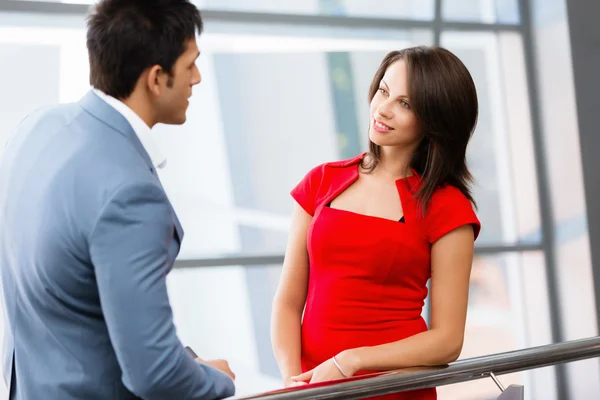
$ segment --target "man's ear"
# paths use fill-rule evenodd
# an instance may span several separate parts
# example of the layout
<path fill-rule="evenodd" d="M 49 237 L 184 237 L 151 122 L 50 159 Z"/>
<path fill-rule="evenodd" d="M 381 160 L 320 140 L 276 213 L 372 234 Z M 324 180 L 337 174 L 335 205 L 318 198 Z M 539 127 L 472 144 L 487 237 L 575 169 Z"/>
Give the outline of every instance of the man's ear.
<path fill-rule="evenodd" d="M 167 85 L 168 76 L 160 65 L 154 65 L 148 69 L 146 79 L 147 85 L 150 92 L 156 96 L 160 96 L 164 87 Z"/>

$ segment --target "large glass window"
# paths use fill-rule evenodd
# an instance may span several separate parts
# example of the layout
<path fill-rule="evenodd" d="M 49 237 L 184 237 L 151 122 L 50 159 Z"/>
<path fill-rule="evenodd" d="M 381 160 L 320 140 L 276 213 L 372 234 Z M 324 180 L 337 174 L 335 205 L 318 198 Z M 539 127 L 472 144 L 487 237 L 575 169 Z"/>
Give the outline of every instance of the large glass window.
<path fill-rule="evenodd" d="M 526 252 L 524 253 L 501 253 L 493 255 L 476 257 L 473 264 L 465 339 L 461 359 L 481 356 L 551 343 L 546 271 L 543 252 Z M 504 385 L 514 384 L 525 385 L 530 399 L 556 399 L 555 389 L 551 383 L 555 381 L 554 367 L 507 375 L 500 378 Z M 440 399 L 492 399 L 499 395 L 498 389 L 491 379 L 485 379 L 459 384 L 446 386 L 438 388 Z"/>
<path fill-rule="evenodd" d="M 520 19 L 519 8 L 519 0 L 442 0 L 442 14 L 444 19 L 451 21 L 479 22 L 490 23 L 501 23 L 514 24 L 519 23 Z"/>
<path fill-rule="evenodd" d="M 240 11 L 265 12 L 276 13 L 276 12 L 289 13 L 337 15 L 354 16 L 365 16 L 379 18 L 396 18 L 432 20 L 434 12 L 434 0 L 379 0 L 375 2 L 368 2 L 360 0 L 327 0 L 285 1 L 262 0 L 249 2 L 242 0 L 196 0 L 200 7 L 208 9 L 224 9 Z"/>
<path fill-rule="evenodd" d="M 210 267 L 175 269 L 169 276 L 169 292 L 178 334 L 182 342 L 192 347 L 197 354 L 204 358 L 224 358 L 229 361 L 232 369 L 236 374 L 237 395 L 247 395 L 280 388 L 281 383 L 271 348 L 270 339 L 268 334 L 271 302 L 279 275 L 279 265 L 261 267 L 263 274 L 253 267 L 234 266 L 225 268 L 221 267 Z"/>
<path fill-rule="evenodd" d="M 479 207 L 479 214 L 483 227 L 478 244 L 540 243 L 541 237 L 539 207 L 533 150 L 533 146 L 524 62 L 524 55 L 521 37 L 517 33 L 468 32 L 444 31 L 441 37 L 441 44 L 456 54 L 468 67 L 477 87 L 479 102 L 479 118 L 477 128 L 468 151 L 468 163 L 476 181 L 474 191 Z"/>
<path fill-rule="evenodd" d="M 202 10 L 218 10 L 260 13 L 270 13 L 316 15 L 338 15 L 390 19 L 394 18 L 424 20 L 432 20 L 434 13 L 434 0 L 378 0 L 374 2 L 359 0 L 311 0 L 293 1 L 259 0 L 248 1 L 244 0 L 192 0 Z M 97 0 L 40 0 L 47 2 L 79 4 L 93 4 Z M 23 1 L 41 1 L 39 0 L 19 0 Z"/>

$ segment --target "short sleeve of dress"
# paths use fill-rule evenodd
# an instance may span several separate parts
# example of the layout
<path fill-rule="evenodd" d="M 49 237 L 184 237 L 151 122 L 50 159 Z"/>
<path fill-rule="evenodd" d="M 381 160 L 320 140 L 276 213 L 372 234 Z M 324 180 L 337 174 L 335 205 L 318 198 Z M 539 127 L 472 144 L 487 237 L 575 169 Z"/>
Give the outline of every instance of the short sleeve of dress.
<path fill-rule="evenodd" d="M 324 166 L 320 165 L 310 170 L 300 182 L 291 190 L 291 195 L 300 206 L 309 214 L 313 216 L 315 212 L 317 204 L 316 198 L 317 200 L 318 191 L 321 185 L 323 174 Z"/>
<path fill-rule="evenodd" d="M 465 225 L 473 225 L 475 240 L 479 236 L 481 225 L 473 209 L 472 203 L 460 190 L 452 186 L 445 186 L 434 193 L 429 204 L 426 219 L 427 238 L 430 243 L 433 243 L 451 231 Z"/>

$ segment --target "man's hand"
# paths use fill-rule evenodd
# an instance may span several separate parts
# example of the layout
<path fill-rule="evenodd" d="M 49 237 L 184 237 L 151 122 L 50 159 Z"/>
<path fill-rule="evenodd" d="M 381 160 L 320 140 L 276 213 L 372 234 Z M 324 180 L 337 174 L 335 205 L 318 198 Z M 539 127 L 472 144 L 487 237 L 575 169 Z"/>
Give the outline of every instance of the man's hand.
<path fill-rule="evenodd" d="M 220 359 L 214 360 L 204 360 L 199 357 L 195 360 L 197 361 L 210 366 L 226 374 L 232 378 L 234 381 L 235 379 L 235 375 L 230 368 L 228 362 L 225 360 Z"/>

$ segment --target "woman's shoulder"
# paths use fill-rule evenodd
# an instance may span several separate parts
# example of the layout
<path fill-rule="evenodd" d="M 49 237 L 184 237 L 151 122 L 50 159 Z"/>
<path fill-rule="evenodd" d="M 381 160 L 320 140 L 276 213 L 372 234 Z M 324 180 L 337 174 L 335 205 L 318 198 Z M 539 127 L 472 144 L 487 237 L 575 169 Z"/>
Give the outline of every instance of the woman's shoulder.
<path fill-rule="evenodd" d="M 363 153 L 351 158 L 343 160 L 329 162 L 322 165 L 329 167 L 334 168 L 341 168 L 350 167 L 358 164 L 362 161 L 366 154 L 367 153 Z"/>
<path fill-rule="evenodd" d="M 469 198 L 457 187 L 453 185 L 449 184 L 442 184 L 437 187 L 434 191 L 431 197 L 431 203 L 437 205 L 449 202 L 455 202 L 470 203 Z"/>
<path fill-rule="evenodd" d="M 468 196 L 457 187 L 449 184 L 445 184 L 438 187 L 434 192 L 427 207 L 427 211 L 425 219 L 430 232 L 431 240 L 433 242 L 446 233 L 462 225 L 468 224 L 472 224 L 474 228 L 475 237 L 477 237 L 481 228 L 481 224 L 476 214 L 471 201 Z"/>
<path fill-rule="evenodd" d="M 317 206 L 321 204 L 328 195 L 338 187 L 347 179 L 351 178 L 359 172 L 357 166 L 365 156 L 362 154 L 349 159 L 342 160 L 323 163 L 311 169 L 298 184 L 292 189 L 291 194 L 294 198 L 310 215 L 314 215 Z"/>
<path fill-rule="evenodd" d="M 324 177 L 330 175 L 334 175 L 341 170 L 348 169 L 352 168 L 360 163 L 363 159 L 366 153 L 362 153 L 354 157 L 342 160 L 332 161 L 326 162 L 318 165 L 314 167 L 309 171 L 307 175 L 314 177 Z"/>

